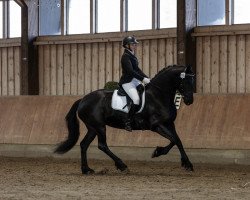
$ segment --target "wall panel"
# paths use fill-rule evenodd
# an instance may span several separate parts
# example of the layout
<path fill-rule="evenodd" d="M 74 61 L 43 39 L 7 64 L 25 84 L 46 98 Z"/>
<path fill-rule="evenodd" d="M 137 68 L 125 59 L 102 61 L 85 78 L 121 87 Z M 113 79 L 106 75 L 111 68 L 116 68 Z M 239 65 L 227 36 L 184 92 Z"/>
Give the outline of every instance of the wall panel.
<path fill-rule="evenodd" d="M 20 95 L 21 93 L 20 73 L 21 65 L 21 55 L 20 57 L 21 51 L 21 42 L 20 38 L 14 38 L 12 39 L 0 39 L 0 96 L 9 96 Z"/>
<path fill-rule="evenodd" d="M 246 77 L 245 76 L 246 83 L 246 92 L 249 93 L 250 93 L 250 35 L 247 35 L 246 38 L 246 75 L 245 73 Z"/>
<path fill-rule="evenodd" d="M 84 61 L 85 67 L 85 94 L 89 93 L 91 90 L 91 84 L 92 76 L 91 78 L 92 70 L 92 66 L 91 68 L 92 63 L 91 52 L 91 44 L 85 44 L 85 59 L 84 57 L 85 63 Z"/>
<path fill-rule="evenodd" d="M 84 63 L 84 44 L 80 44 L 78 45 L 78 49 L 77 66 L 77 70 L 78 68 L 77 75 L 77 94 L 84 94 L 84 76 L 85 72 Z"/>
<path fill-rule="evenodd" d="M 196 43 L 196 92 L 198 93 L 202 93 L 203 91 L 203 60 L 203 39 L 202 37 L 198 37 Z"/>
<path fill-rule="evenodd" d="M 150 62 L 149 66 L 143 66 L 143 70 L 147 67 L 151 68 L 150 69 L 150 73 L 149 76 L 152 77 L 157 73 L 158 69 L 158 59 L 157 55 L 158 51 L 158 47 L 157 40 L 151 40 L 150 42 L 150 46 L 149 50 L 150 49 L 149 53 Z M 145 71 L 147 71 L 146 69 Z"/>
<path fill-rule="evenodd" d="M 106 64 L 105 60 L 106 58 L 105 53 L 106 55 L 106 50 L 105 43 L 100 43 L 99 48 L 99 57 L 98 55 L 99 60 L 98 61 L 99 63 L 98 68 L 99 72 L 98 76 L 99 74 L 98 84 L 98 88 L 103 88 L 105 83 L 106 83 L 106 79 L 105 75 L 106 67 L 105 62 Z"/>
<path fill-rule="evenodd" d="M 218 93 L 219 91 L 219 37 L 217 36 L 211 38 L 211 93 Z"/>
<path fill-rule="evenodd" d="M 111 81 L 112 81 L 113 73 L 112 66 L 113 68 L 112 56 L 113 48 L 111 43 L 107 43 L 106 46 L 106 51 L 105 58 L 106 58 L 105 60 L 106 70 L 105 72 L 106 82 Z"/>
<path fill-rule="evenodd" d="M 237 65 L 236 50 L 236 36 L 228 36 L 228 92 L 231 93 L 236 93 L 236 87 L 237 81 L 236 77 L 237 77 L 236 71 Z"/>
<path fill-rule="evenodd" d="M 197 27 L 192 35 L 192 36 L 196 38 L 197 43 L 196 48 L 196 78 L 197 82 L 196 88 L 198 93 L 236 93 L 240 94 L 245 93 L 249 93 L 250 65 L 250 48 L 249 44 L 250 32 L 250 25 L 234 25 L 232 26 L 219 26 Z"/>
<path fill-rule="evenodd" d="M 121 40 L 125 37 L 125 33 L 105 33 L 107 34 L 87 35 L 39 37 L 35 43 L 38 47 L 39 51 L 39 94 L 44 95 L 83 95 L 98 89 L 103 88 L 107 81 L 118 81 L 122 73 L 120 60 L 124 50 L 121 45 Z M 142 68 L 145 74 L 152 78 L 160 69 L 167 65 L 173 64 L 176 59 L 176 29 L 162 29 L 164 30 L 146 31 L 139 31 L 131 34 L 136 36 L 139 40 L 139 44 L 136 52 L 139 62 L 140 67 Z"/>
<path fill-rule="evenodd" d="M 143 49 L 142 56 L 141 60 L 142 58 L 142 63 L 141 67 L 146 75 L 150 76 L 150 69 L 151 71 L 150 64 L 150 56 L 149 58 L 150 51 L 150 47 L 149 40 L 145 40 L 143 41 L 142 42 L 142 47 Z"/>
<path fill-rule="evenodd" d="M 177 132 L 185 148 L 224 149 L 233 149 L 237 150 L 244 149 L 249 149 L 250 145 L 250 137 L 249 132 L 250 128 L 249 117 L 250 107 L 246 106 L 250 100 L 250 95 L 246 94 L 242 95 L 237 94 L 215 95 L 210 95 L 196 94 L 194 104 L 189 106 L 182 104 L 178 113 L 177 118 L 175 123 Z M 4 97 L 0 98 L 0 131 L 0 144 L 55 144 L 64 140 L 67 136 L 67 131 L 65 121 L 65 115 L 75 101 L 82 96 L 71 96 L 30 96 Z M 107 127 L 107 141 L 110 146 L 131 146 L 148 147 L 165 146 L 169 141 L 158 134 L 150 131 L 133 131 L 133 134 L 126 133 L 126 131 Z M 86 128 L 81 121 L 81 125 L 79 143 L 86 133 Z M 92 144 L 97 145 L 96 139 Z"/>
<path fill-rule="evenodd" d="M 78 86 L 77 83 L 78 65 L 77 60 L 78 62 L 78 51 L 77 44 L 71 44 L 70 47 L 70 52 L 71 50 L 70 56 L 71 60 L 70 58 L 70 81 L 71 79 L 70 83 L 71 89 L 70 87 L 70 92 L 72 95 L 76 95 L 77 94 L 77 90 Z"/>
<path fill-rule="evenodd" d="M 2 55 L 1 53 L 2 59 L 2 83 L 1 81 L 2 87 L 2 95 L 8 95 L 8 52 L 6 47 L 4 48 L 2 48 Z"/>
<path fill-rule="evenodd" d="M 228 53 L 227 36 L 220 36 L 219 39 L 219 58 L 219 92 L 222 93 L 227 93 L 228 83 L 227 75 L 228 73 Z"/>
<path fill-rule="evenodd" d="M 56 88 L 57 84 L 56 85 L 57 81 L 57 62 L 56 64 L 57 58 L 56 45 L 51 45 L 51 58 L 50 56 L 51 60 L 50 62 L 51 64 L 51 70 L 50 72 L 51 76 L 51 80 L 50 85 L 52 95 L 53 94 L 57 94 L 57 86 Z"/>
<path fill-rule="evenodd" d="M 120 68 L 120 43 L 118 42 L 114 42 L 113 45 L 113 53 L 112 57 L 113 63 L 113 81 L 119 81 L 120 73 L 119 74 Z"/>
<path fill-rule="evenodd" d="M 210 41 L 210 37 L 206 37 L 204 38 L 203 47 L 203 57 L 207 59 L 203 59 L 203 63 L 202 64 L 203 68 L 202 72 L 203 70 L 202 78 L 203 76 L 203 92 L 206 93 L 210 93 L 211 91 L 211 59 L 211 50 Z"/>
<path fill-rule="evenodd" d="M 63 49 L 63 45 L 56 45 L 57 47 L 56 63 L 57 69 L 57 84 L 56 82 L 57 93 L 55 94 L 59 95 L 63 95 L 64 80 L 63 75 L 64 63 L 63 56 L 64 58 Z M 39 47 L 39 56 L 40 54 L 40 48 L 42 47 Z M 41 70 L 40 68 L 40 64 L 39 66 L 39 70 Z M 39 74 L 39 78 L 40 80 L 40 76 Z M 40 88 L 41 89 L 42 85 Z"/>
<path fill-rule="evenodd" d="M 63 61 L 64 59 L 63 72 L 63 80 L 64 80 L 63 84 L 64 88 L 63 88 L 64 93 L 62 94 L 67 95 L 71 94 L 71 89 L 70 91 L 71 87 L 71 61 L 70 63 L 71 57 L 71 51 L 70 44 L 64 44 L 64 54 Z M 49 46 L 51 45 L 46 45 Z M 44 59 L 46 59 L 45 57 Z"/>
<path fill-rule="evenodd" d="M 236 70 L 237 78 L 236 76 L 237 81 L 237 85 L 236 87 L 237 93 L 244 93 L 246 89 L 245 70 L 245 58 L 246 60 L 245 53 L 245 47 L 246 43 L 245 39 L 245 35 L 241 35 L 237 36 L 237 49 L 236 62 L 237 62 L 236 66 L 237 66 Z"/>
<path fill-rule="evenodd" d="M 4 96 L 9 95 L 11 96 L 16 95 L 20 95 L 20 47 L 0 47 L 0 77 L 0 95 Z"/>

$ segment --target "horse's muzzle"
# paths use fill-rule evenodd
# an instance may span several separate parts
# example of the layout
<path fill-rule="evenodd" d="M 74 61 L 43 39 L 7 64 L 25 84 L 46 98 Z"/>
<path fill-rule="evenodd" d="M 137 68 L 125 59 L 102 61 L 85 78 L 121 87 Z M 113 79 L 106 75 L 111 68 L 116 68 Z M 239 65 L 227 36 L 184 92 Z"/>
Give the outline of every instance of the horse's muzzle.
<path fill-rule="evenodd" d="M 185 97 L 184 95 L 183 99 L 185 104 L 187 105 L 191 105 L 193 102 L 193 96 L 191 97 Z"/>

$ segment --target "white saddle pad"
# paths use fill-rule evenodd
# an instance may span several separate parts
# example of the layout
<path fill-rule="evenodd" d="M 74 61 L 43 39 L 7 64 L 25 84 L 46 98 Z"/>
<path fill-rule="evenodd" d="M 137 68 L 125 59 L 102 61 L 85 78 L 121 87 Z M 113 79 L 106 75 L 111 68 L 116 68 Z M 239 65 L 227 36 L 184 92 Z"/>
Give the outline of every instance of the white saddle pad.
<path fill-rule="evenodd" d="M 128 110 L 129 112 L 127 105 L 126 107 L 127 103 L 127 99 L 126 96 L 120 96 L 117 94 L 118 90 L 115 90 L 113 93 L 112 97 L 111 106 L 114 110 L 118 110 L 123 112 L 128 113 Z M 139 111 L 136 113 L 140 113 L 143 109 L 145 104 L 145 90 L 142 95 L 142 102 L 141 107 Z"/>

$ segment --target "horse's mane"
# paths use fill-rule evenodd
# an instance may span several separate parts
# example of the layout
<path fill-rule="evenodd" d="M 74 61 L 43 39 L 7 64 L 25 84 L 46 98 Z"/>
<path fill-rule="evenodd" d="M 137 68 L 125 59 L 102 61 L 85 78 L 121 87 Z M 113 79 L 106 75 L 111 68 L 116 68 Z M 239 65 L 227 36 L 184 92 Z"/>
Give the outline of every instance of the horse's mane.
<path fill-rule="evenodd" d="M 152 79 L 154 79 L 158 77 L 160 75 L 171 67 L 172 66 L 167 66 L 163 68 L 157 73 L 155 75 Z"/>

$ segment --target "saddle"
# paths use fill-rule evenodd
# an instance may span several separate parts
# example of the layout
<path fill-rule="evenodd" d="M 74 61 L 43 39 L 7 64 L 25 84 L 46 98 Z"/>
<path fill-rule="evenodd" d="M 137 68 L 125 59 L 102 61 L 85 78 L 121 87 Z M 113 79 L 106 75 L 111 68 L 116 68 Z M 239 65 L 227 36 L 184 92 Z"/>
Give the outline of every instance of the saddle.
<path fill-rule="evenodd" d="M 129 112 L 129 109 L 132 103 L 133 103 L 132 100 L 127 94 L 124 89 L 120 86 L 119 85 L 118 89 L 114 90 L 112 97 L 111 103 L 111 107 L 115 110 L 118 110 L 127 113 Z M 143 110 L 145 102 L 145 90 L 143 85 L 141 84 L 136 87 L 138 88 L 136 88 L 140 98 L 139 110 L 136 112 L 139 113 Z"/>

